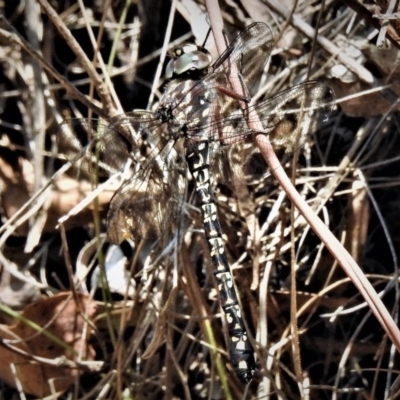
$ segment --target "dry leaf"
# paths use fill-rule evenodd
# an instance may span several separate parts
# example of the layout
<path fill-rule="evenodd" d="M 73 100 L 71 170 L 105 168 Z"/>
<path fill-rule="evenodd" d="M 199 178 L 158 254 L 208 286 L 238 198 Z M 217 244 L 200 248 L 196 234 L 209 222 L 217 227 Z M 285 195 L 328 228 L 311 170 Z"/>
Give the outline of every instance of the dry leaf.
<path fill-rule="evenodd" d="M 52 388 L 57 392 L 64 391 L 72 384 L 79 373 L 79 369 L 66 366 L 64 361 L 93 360 L 95 355 L 94 349 L 87 342 L 87 337 L 82 336 L 86 322 L 92 318 L 96 311 L 96 303 L 86 295 L 78 294 L 76 302 L 71 292 L 64 292 L 49 298 L 39 301 L 27 307 L 22 314 L 24 318 L 33 322 L 41 327 L 45 327 L 47 332 L 56 337 L 69 348 L 64 347 L 21 321 L 12 326 L 0 325 L 0 335 L 4 344 L 8 344 L 26 353 L 26 355 L 16 352 L 5 346 L 0 346 L 0 378 L 14 388 L 18 379 L 24 392 L 40 397 L 47 396 L 52 393 Z M 30 356 L 45 358 L 52 364 L 38 362 Z M 16 377 L 12 370 L 12 366 L 15 367 Z"/>

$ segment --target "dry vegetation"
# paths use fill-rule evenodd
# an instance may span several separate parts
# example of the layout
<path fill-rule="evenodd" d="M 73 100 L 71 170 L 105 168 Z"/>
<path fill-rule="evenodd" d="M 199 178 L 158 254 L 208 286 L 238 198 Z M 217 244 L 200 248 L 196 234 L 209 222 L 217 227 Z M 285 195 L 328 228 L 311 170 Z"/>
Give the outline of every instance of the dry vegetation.
<path fill-rule="evenodd" d="M 258 367 L 254 381 L 247 388 L 237 381 L 227 358 L 224 327 L 206 243 L 195 201 L 185 209 L 188 219 L 182 232 L 173 225 L 160 240 L 125 243 L 121 251 L 107 243 L 105 214 L 118 182 L 108 185 L 93 201 L 93 183 L 61 168 L 66 165 L 55 144 L 64 118 L 106 118 L 156 103 L 163 87 L 160 59 L 162 46 L 194 38 L 201 44 L 208 31 L 201 2 L 177 1 L 175 13 L 169 15 L 170 1 L 78 1 L 50 2 L 56 13 L 51 17 L 44 12 L 45 0 L 0 1 L 5 20 L 0 21 L 0 174 L 1 188 L 0 285 L 0 399 L 49 398 L 82 399 L 222 399 L 311 398 L 372 399 L 397 398 L 398 352 L 354 285 L 286 196 L 272 175 L 249 186 L 244 194 L 221 186 L 216 193 L 226 246 L 247 323 L 256 349 Z M 267 79 L 262 79 L 258 94 L 260 100 L 307 79 L 326 81 L 334 90 L 339 104 L 336 111 L 296 154 L 297 165 L 292 175 L 296 188 L 356 260 L 397 322 L 399 294 L 397 281 L 400 240 L 400 147 L 398 103 L 400 28 L 397 11 L 383 0 L 361 4 L 356 1 L 300 1 L 291 15 L 292 2 L 258 1 L 221 1 L 222 17 L 231 39 L 253 20 L 268 23 L 277 39 L 268 68 Z M 58 222 L 80 203 L 79 211 Z M 172 27 L 172 38 L 166 38 L 167 25 Z M 291 315 L 297 309 L 297 326 Z M 291 281 L 291 269 L 296 272 L 295 282 Z M 188 203 L 195 197 L 188 193 Z"/>

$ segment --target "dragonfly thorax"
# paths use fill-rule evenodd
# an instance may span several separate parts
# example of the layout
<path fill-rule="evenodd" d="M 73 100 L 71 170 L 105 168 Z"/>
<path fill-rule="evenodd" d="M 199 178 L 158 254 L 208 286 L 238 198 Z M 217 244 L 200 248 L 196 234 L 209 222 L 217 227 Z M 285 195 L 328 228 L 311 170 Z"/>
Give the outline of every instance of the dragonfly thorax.
<path fill-rule="evenodd" d="M 203 129 L 197 129 L 203 124 L 209 124 L 210 113 L 211 109 L 211 103 L 213 96 L 212 90 L 208 90 L 201 80 L 197 81 L 188 79 L 184 80 L 173 80 L 167 85 L 164 93 L 160 100 L 160 104 L 157 110 L 158 118 L 164 123 L 168 123 L 168 132 L 176 132 L 171 137 L 184 136 L 188 133 L 191 136 L 198 136 L 195 132 L 199 131 L 203 132 Z"/>
<path fill-rule="evenodd" d="M 156 110 L 157 119 L 158 119 L 163 123 L 167 123 L 173 120 L 174 116 L 173 117 L 172 106 L 169 104 L 165 104 L 157 108 L 157 112 Z"/>
<path fill-rule="evenodd" d="M 209 53 L 204 47 L 191 44 L 185 44 L 171 50 L 168 54 L 172 58 L 167 65 L 165 75 L 166 79 L 192 79 L 196 80 L 207 74 L 210 65 L 212 61 L 211 55 Z"/>

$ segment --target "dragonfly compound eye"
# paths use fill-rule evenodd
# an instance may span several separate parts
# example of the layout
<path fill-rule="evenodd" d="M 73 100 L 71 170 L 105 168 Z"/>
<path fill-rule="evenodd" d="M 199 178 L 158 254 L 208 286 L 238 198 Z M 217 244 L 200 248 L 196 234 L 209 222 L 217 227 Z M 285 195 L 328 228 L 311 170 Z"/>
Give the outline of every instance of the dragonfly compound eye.
<path fill-rule="evenodd" d="M 210 54 L 203 51 L 198 50 L 194 50 L 189 52 L 184 52 L 186 49 L 182 47 L 174 51 L 173 54 L 177 57 L 170 60 L 167 66 L 165 75 L 167 79 L 171 79 L 174 75 L 174 74 L 178 77 L 182 77 L 186 72 L 191 71 L 202 71 L 207 69 L 210 65 L 212 60 Z M 178 56 L 178 54 L 182 54 Z"/>

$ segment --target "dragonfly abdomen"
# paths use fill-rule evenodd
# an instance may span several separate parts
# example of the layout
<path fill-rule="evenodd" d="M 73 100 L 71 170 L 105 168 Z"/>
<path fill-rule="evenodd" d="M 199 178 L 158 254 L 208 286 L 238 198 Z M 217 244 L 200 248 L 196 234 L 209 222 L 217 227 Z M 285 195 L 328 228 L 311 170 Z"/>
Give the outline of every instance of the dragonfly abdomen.
<path fill-rule="evenodd" d="M 238 301 L 237 295 L 223 242 L 221 229 L 217 214 L 217 210 L 211 185 L 209 173 L 209 145 L 207 141 L 203 141 L 190 147 L 190 151 L 186 156 L 190 172 L 194 178 L 195 186 L 202 214 L 205 233 L 210 252 L 213 268 L 213 272 L 216 277 L 221 306 L 224 312 L 226 318 L 229 336 L 229 350 L 232 364 L 239 379 L 246 383 L 250 382 L 253 377 L 255 368 L 254 351 L 249 341 Z"/>

